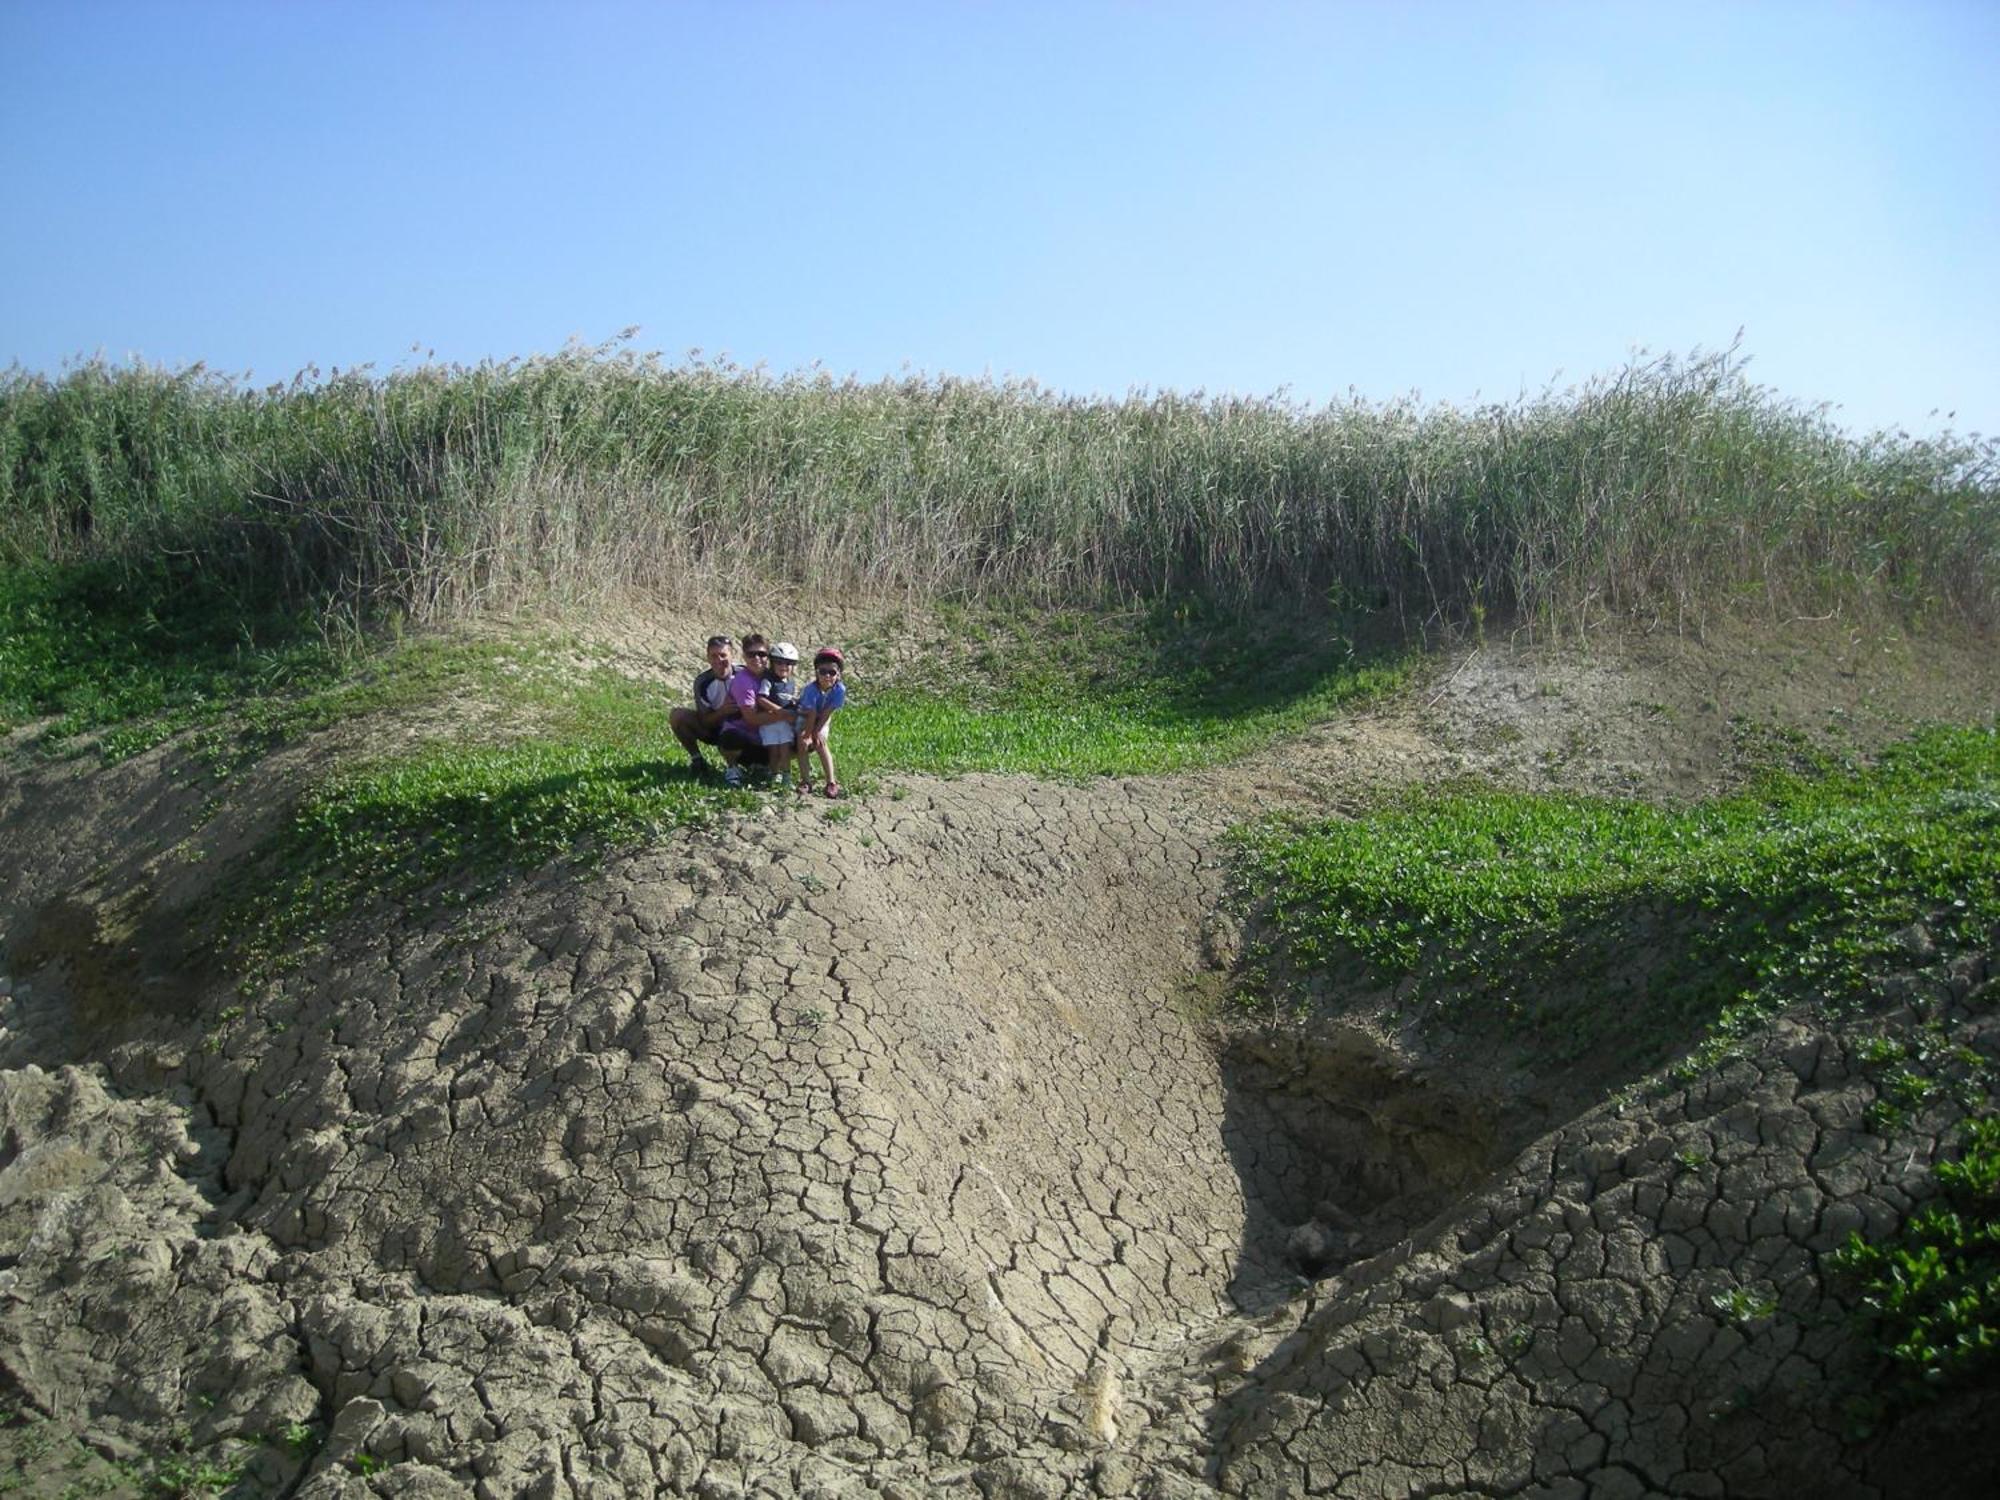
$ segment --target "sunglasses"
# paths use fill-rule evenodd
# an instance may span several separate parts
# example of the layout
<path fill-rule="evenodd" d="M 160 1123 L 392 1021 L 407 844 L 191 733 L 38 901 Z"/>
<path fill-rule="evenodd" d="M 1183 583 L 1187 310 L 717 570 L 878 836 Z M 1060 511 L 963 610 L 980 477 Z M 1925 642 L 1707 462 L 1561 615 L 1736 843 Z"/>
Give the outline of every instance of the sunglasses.
<path fill-rule="evenodd" d="M 748 650 L 743 654 L 748 658 L 768 658 L 770 654 L 767 650 Z"/>
<path fill-rule="evenodd" d="M 840 676 L 840 670 L 838 667 L 830 666 L 819 666 L 816 670 L 817 675 L 821 675 Z"/>

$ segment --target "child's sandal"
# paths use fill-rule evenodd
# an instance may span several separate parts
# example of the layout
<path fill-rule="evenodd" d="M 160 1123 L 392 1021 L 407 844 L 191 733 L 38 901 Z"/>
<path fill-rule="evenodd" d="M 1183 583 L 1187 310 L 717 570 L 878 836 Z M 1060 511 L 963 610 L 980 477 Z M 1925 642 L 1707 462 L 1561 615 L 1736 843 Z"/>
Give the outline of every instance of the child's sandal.
<path fill-rule="evenodd" d="M 839 799 L 842 795 L 842 789 L 838 781 L 829 781 L 824 785 L 823 795 L 829 799 Z"/>

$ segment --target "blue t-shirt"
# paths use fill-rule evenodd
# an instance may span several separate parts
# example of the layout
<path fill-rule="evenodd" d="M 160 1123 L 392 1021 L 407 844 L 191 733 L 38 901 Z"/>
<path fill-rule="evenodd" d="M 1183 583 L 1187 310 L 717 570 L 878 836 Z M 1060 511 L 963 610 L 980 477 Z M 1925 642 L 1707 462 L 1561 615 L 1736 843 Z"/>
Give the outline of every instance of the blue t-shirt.
<path fill-rule="evenodd" d="M 816 679 L 806 685 L 801 694 L 798 705 L 801 713 L 830 713 L 841 708 L 845 700 L 845 681 L 837 681 L 830 693 L 822 690 Z"/>

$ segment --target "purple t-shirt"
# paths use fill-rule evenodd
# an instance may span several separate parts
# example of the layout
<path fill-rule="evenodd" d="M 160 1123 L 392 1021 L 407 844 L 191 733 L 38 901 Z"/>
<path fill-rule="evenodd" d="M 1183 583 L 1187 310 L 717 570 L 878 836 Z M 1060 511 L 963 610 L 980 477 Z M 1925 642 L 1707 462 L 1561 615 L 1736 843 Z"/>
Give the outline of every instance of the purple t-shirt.
<path fill-rule="evenodd" d="M 763 680 L 761 674 L 745 668 L 739 668 L 731 677 L 727 685 L 727 699 L 730 715 L 721 726 L 721 734 L 734 742 L 745 741 L 754 745 L 760 741 L 759 729 L 745 721 L 741 715 L 755 705 Z"/>
<path fill-rule="evenodd" d="M 762 684 L 762 674 L 746 667 L 737 669 L 727 686 L 728 697 L 740 714 L 748 711 L 754 706 Z"/>

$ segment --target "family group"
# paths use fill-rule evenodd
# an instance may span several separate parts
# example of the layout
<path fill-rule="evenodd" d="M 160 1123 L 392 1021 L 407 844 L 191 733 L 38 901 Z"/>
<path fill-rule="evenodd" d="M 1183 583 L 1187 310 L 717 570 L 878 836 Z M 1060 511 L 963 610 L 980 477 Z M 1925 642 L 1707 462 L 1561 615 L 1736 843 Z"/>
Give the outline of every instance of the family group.
<path fill-rule="evenodd" d="M 747 767 L 767 770 L 778 787 L 793 783 L 801 795 L 810 789 L 810 758 L 817 756 L 825 797 L 840 797 L 829 736 L 831 718 L 845 703 L 844 656 L 839 647 L 825 646 L 814 655 L 812 680 L 798 681 L 799 651 L 788 641 L 771 642 L 755 632 L 743 636 L 741 665 L 732 663 L 733 639 L 727 635 L 712 635 L 707 641 L 707 667 L 693 679 L 694 705 L 672 709 L 669 724 L 699 774 L 713 770 L 701 747 L 714 746 L 725 760 L 724 781 L 733 788 L 743 785 Z"/>

